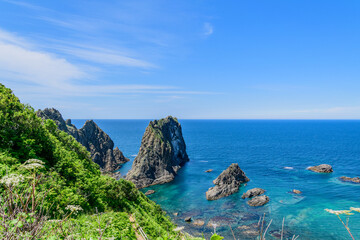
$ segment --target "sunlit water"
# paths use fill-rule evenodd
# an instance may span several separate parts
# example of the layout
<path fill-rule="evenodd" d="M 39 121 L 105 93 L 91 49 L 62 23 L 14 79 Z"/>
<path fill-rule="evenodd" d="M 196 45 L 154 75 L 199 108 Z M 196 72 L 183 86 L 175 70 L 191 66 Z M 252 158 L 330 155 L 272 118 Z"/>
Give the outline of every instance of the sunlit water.
<path fill-rule="evenodd" d="M 209 221 L 218 223 L 217 232 L 225 236 L 225 239 L 233 239 L 229 225 L 238 239 L 252 239 L 252 237 L 237 227 L 258 222 L 260 216 L 266 213 L 266 222 L 273 220 L 268 232 L 281 229 L 281 222 L 285 217 L 285 228 L 288 234 L 300 235 L 299 239 L 351 239 L 337 217 L 324 211 L 325 208 L 336 209 L 347 209 L 351 207 L 360 207 L 360 185 L 340 182 L 337 178 L 344 175 L 351 177 L 360 176 L 360 121 L 321 121 L 235 120 L 180 120 L 190 161 L 181 169 L 173 182 L 163 185 L 153 186 L 143 190 L 153 189 L 157 192 L 148 197 L 159 204 L 179 226 L 184 226 L 186 231 L 199 236 L 203 233 L 209 237 L 214 227 L 207 226 Z M 133 160 L 138 152 L 142 137 L 149 120 L 94 120 L 111 137 L 128 158 Z M 205 195 L 206 190 L 214 185 L 212 181 L 232 163 L 237 163 L 251 180 L 246 186 L 242 186 L 239 192 L 228 197 L 214 201 L 207 201 Z M 241 196 L 243 192 L 254 187 L 264 188 L 271 201 L 265 206 L 256 208 L 248 206 Z M 334 173 L 328 174 L 313 173 L 305 169 L 309 166 L 316 165 L 326 163 L 333 166 Z M 360 239 L 360 212 L 349 217 L 349 225 L 356 239 Z M 205 226 L 199 227 L 183 221 L 186 216 L 205 221 Z M 123 166 L 121 172 L 124 176 L 131 167 L 132 161 Z M 295 188 L 303 192 L 300 196 L 288 192 Z M 81 127 L 85 120 L 74 120 L 73 123 Z M 210 173 L 204 173 L 208 169 L 215 169 Z M 347 217 L 343 216 L 345 222 Z"/>

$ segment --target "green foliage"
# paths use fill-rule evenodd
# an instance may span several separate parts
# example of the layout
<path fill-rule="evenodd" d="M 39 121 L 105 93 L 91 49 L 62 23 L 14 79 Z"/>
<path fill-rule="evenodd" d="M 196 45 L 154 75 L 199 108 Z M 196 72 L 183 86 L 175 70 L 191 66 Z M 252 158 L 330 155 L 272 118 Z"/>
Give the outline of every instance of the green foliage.
<path fill-rule="evenodd" d="M 73 219 L 66 224 L 65 228 L 69 229 L 74 232 L 73 237 L 76 239 L 98 239 L 100 234 L 102 234 L 102 237 L 106 239 L 108 238 L 115 239 L 136 239 L 135 232 L 132 226 L 127 213 L 121 212 L 109 212 L 99 215 L 84 215 L 80 216 L 76 219 Z"/>
<path fill-rule="evenodd" d="M 210 239 L 211 240 L 221 240 L 225 237 L 220 236 L 215 233 L 215 234 L 212 235 Z"/>
<path fill-rule="evenodd" d="M 175 227 L 158 205 L 151 201 L 142 193 L 135 188 L 134 184 L 125 180 L 116 180 L 107 176 L 101 175 L 99 166 L 91 160 L 89 152 L 71 136 L 64 132 L 57 129 L 55 123 L 51 120 L 43 121 L 37 117 L 33 109 L 29 106 L 21 103 L 11 90 L 0 84 L 0 177 L 10 173 L 28 174 L 18 166 L 28 159 L 34 158 L 42 160 L 45 164 L 43 171 L 44 179 L 35 191 L 40 194 L 47 193 L 43 204 L 45 209 L 52 217 L 59 218 L 66 213 L 65 206 L 70 205 L 80 205 L 86 214 L 92 214 L 96 208 L 101 212 L 111 211 L 103 216 L 110 216 L 116 219 L 114 229 L 119 228 L 128 224 L 124 219 L 125 215 L 134 214 L 138 222 L 148 236 L 155 239 L 160 236 L 173 236 L 177 234 L 171 230 Z M 91 215 L 85 215 L 78 219 L 82 230 L 86 227 L 84 218 L 88 218 L 91 223 Z M 129 231 L 120 233 L 125 236 L 133 234 Z M 4 190 L 0 187 L 0 193 Z"/>

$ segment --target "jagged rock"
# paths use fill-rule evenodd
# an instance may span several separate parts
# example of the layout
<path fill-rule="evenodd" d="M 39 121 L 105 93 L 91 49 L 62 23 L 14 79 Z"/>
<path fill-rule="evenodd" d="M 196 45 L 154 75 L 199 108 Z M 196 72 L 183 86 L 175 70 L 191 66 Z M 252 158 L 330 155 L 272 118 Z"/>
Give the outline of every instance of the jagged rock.
<path fill-rule="evenodd" d="M 331 166 L 332 165 L 324 164 L 320 164 L 322 165 L 308 167 L 307 169 L 314 172 L 323 173 L 329 173 L 333 172 L 333 170 Z"/>
<path fill-rule="evenodd" d="M 186 222 L 191 222 L 192 220 L 192 218 L 191 217 L 187 217 L 183 220 Z"/>
<path fill-rule="evenodd" d="M 302 192 L 300 190 L 294 189 L 293 188 L 292 193 L 297 194 L 301 194 Z"/>
<path fill-rule="evenodd" d="M 247 202 L 248 204 L 248 205 L 256 207 L 258 206 L 262 206 L 269 202 L 269 197 L 265 195 L 260 195 L 262 196 L 257 196 L 252 198 L 252 199 Z"/>
<path fill-rule="evenodd" d="M 350 177 L 343 176 L 339 178 L 340 180 L 346 182 L 350 182 L 359 184 L 360 182 L 360 178 L 358 177 L 350 178 L 352 177 Z"/>
<path fill-rule="evenodd" d="M 240 168 L 237 164 L 233 163 L 216 178 L 213 182 L 216 186 L 209 188 L 209 189 L 206 193 L 206 198 L 209 200 L 215 200 L 224 197 L 228 196 L 238 191 L 239 187 L 240 187 L 241 183 L 248 182 L 249 180 L 245 174 Z"/>
<path fill-rule="evenodd" d="M 147 196 L 152 194 L 156 192 L 153 190 L 149 190 L 144 194 Z"/>
<path fill-rule="evenodd" d="M 247 191 L 242 195 L 242 199 L 248 198 L 252 198 L 252 197 L 260 195 L 264 193 L 265 191 L 264 189 L 258 188 L 254 188 L 252 189 L 251 189 Z"/>
<path fill-rule="evenodd" d="M 204 172 L 209 173 L 213 171 L 213 169 L 209 169 Z"/>
<path fill-rule="evenodd" d="M 181 126 L 176 118 L 170 116 L 163 119 L 152 121 L 149 124 L 143 136 L 139 152 L 133 163 L 131 170 L 127 174 L 126 179 L 132 181 L 138 188 L 142 188 L 153 185 L 166 183 L 172 181 L 175 177 L 178 171 L 189 159 L 186 150 L 185 140 L 183 139 Z"/>
<path fill-rule="evenodd" d="M 100 168 L 105 172 L 112 172 L 117 170 L 122 166 L 120 165 L 128 161 L 129 161 L 117 147 L 114 150 L 114 144 L 110 137 L 92 120 L 87 121 L 81 129 L 78 129 L 72 124 L 70 119 L 65 121 L 59 111 L 53 108 L 45 108 L 47 109 L 37 111 L 37 116 L 38 116 L 45 120 L 50 119 L 54 121 L 58 127 L 58 129 L 63 131 L 71 135 L 89 151 L 94 162 L 100 165 Z"/>

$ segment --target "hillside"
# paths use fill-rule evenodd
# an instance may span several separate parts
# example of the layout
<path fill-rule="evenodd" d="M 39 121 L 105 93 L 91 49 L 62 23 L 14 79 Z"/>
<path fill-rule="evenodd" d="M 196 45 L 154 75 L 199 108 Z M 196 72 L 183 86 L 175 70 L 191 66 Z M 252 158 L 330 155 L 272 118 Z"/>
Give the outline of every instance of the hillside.
<path fill-rule="evenodd" d="M 30 175 L 20 166 L 29 159 L 38 159 L 44 162 L 44 167 L 41 171 L 42 179 L 41 184 L 37 185 L 36 193 L 40 195 L 47 192 L 43 205 L 51 218 L 60 218 L 65 214 L 67 205 L 78 205 L 83 209 L 82 214 L 77 217 L 79 228 L 90 227 L 80 223 L 95 221 L 93 215 L 96 210 L 107 213 L 103 216 L 113 219 L 104 236 L 109 234 L 117 239 L 127 236 L 133 239 L 135 233 L 131 228 L 126 231 L 115 231 L 116 227 L 123 229 L 129 228 L 130 224 L 127 218 L 131 215 L 136 217 L 136 222 L 151 239 L 163 236 L 178 236 L 177 232 L 172 231 L 175 227 L 158 205 L 151 201 L 142 193 L 136 189 L 133 183 L 122 179 L 118 181 L 110 177 L 102 175 L 98 165 L 91 160 L 89 152 L 71 136 L 64 132 L 57 129 L 56 124 L 51 120 L 42 121 L 35 113 L 34 109 L 28 105 L 21 103 L 11 90 L 0 83 L 0 177 L 14 173 L 21 174 L 27 177 Z M 4 194 L 5 186 L 1 185 L 0 194 Z"/>

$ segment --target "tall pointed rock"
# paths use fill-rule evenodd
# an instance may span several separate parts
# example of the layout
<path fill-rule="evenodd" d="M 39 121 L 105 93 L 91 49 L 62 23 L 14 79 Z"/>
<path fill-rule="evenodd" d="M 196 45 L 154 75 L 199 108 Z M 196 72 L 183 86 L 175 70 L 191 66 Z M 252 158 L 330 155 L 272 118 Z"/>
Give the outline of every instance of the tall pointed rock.
<path fill-rule="evenodd" d="M 175 177 L 178 171 L 189 159 L 186 150 L 186 145 L 182 133 L 181 126 L 177 119 L 170 116 L 166 117 L 166 118 L 150 122 L 143 136 L 139 152 L 133 163 L 132 168 L 127 175 L 125 179 L 132 181 L 138 188 L 142 188 L 153 185 L 166 183 L 172 181 Z"/>

